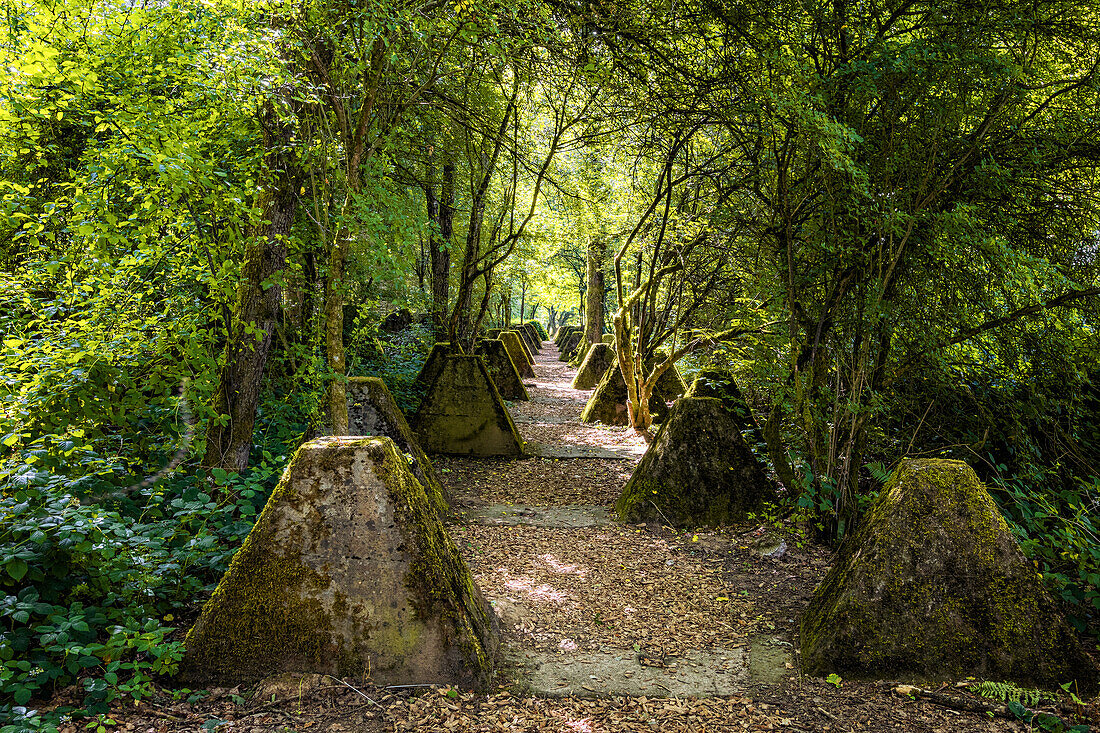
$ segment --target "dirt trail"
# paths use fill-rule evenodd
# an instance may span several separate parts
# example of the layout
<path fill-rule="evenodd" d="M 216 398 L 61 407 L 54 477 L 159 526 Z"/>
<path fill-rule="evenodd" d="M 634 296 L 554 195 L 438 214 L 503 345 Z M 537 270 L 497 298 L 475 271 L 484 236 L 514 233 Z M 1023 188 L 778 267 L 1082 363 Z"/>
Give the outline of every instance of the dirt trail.
<path fill-rule="evenodd" d="M 526 381 L 531 400 L 510 405 L 518 427 L 536 457 L 514 460 L 432 457 L 456 501 L 458 516 L 449 528 L 501 622 L 506 657 L 496 691 L 486 694 L 429 685 L 378 689 L 367 680 L 292 679 L 283 691 L 267 685 L 253 702 L 241 706 L 240 690 L 218 690 L 202 701 L 125 711 L 125 731 L 535 731 L 598 733 L 629 731 L 685 732 L 763 730 L 790 731 L 1024 731 L 1021 723 L 954 711 L 895 696 L 888 686 L 844 680 L 839 686 L 799 675 L 796 653 L 798 615 L 829 564 L 826 550 L 802 545 L 796 536 L 752 525 L 715 532 L 678 532 L 665 527 L 619 524 L 608 512 L 647 445 L 628 428 L 581 425 L 579 416 L 589 393 L 569 387 L 574 371 L 561 361 L 552 342 L 545 342 L 535 362 L 536 379 Z"/>

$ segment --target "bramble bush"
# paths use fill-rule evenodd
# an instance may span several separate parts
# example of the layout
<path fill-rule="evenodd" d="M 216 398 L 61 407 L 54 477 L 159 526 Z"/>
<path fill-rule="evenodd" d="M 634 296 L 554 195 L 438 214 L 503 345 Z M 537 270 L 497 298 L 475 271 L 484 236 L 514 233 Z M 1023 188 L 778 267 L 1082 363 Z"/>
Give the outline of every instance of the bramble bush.
<path fill-rule="evenodd" d="M 184 650 L 173 620 L 213 587 L 253 523 L 286 459 L 280 457 L 236 477 L 217 470 L 208 479 L 192 474 L 91 503 L 77 495 L 80 481 L 23 463 L 0 475 L 0 553 L 5 559 L 0 578 L 0 710 L 0 732 L 50 726 L 64 710 L 42 717 L 27 705 L 71 684 L 78 684 L 84 693 L 81 714 L 105 713 L 113 700 L 122 697 L 140 699 L 151 694 L 155 677 L 175 673 Z"/>

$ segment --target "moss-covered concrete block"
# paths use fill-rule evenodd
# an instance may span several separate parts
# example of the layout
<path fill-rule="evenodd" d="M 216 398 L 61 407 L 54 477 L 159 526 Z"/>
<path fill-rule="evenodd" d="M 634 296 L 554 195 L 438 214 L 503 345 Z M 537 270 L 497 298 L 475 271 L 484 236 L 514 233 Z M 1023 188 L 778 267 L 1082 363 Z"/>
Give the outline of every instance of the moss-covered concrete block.
<path fill-rule="evenodd" d="M 541 339 L 537 330 L 529 323 L 520 324 L 519 330 L 527 335 L 527 342 L 534 354 L 541 351 Z"/>
<path fill-rule="evenodd" d="M 535 329 L 540 341 L 544 341 L 549 340 L 550 337 L 545 328 L 539 321 L 535 320 L 527 321 L 526 323 Z"/>
<path fill-rule="evenodd" d="M 253 528 L 187 637 L 181 675 L 188 683 L 233 685 L 287 672 L 366 678 L 378 684 L 452 683 L 483 686 L 491 679 L 499 644 L 493 613 L 473 582 L 468 569 L 401 452 L 390 438 L 334 436 L 308 442 L 297 451 Z"/>
<path fill-rule="evenodd" d="M 577 372 L 571 385 L 573 389 L 584 390 L 595 388 L 609 367 L 616 363 L 615 351 L 609 345 L 602 343 L 591 345 Z"/>
<path fill-rule="evenodd" d="M 580 330 L 580 327 L 573 325 L 561 326 L 555 335 L 554 342 L 556 346 L 561 347 L 563 341 L 570 335 Z"/>
<path fill-rule="evenodd" d="M 446 356 L 453 351 L 450 342 L 436 342 L 432 347 L 426 360 L 414 382 L 422 389 L 427 389 L 435 380 L 442 367 L 443 361 Z"/>
<path fill-rule="evenodd" d="M 657 387 L 667 399 L 674 399 L 685 394 L 688 388 L 675 363 L 658 378 Z M 658 352 L 647 363 L 647 369 L 652 370 L 656 365 L 664 362 L 668 355 L 664 353 Z"/>
<path fill-rule="evenodd" d="M 582 412 L 581 423 L 601 423 L 609 425 L 629 425 L 629 415 L 627 405 L 628 393 L 625 381 L 617 363 L 613 363 L 607 369 Z M 667 412 L 667 406 L 662 395 L 655 389 L 649 402 L 650 412 L 659 420 L 663 418 Z"/>
<path fill-rule="evenodd" d="M 643 458 L 632 474 L 615 506 L 618 517 L 629 522 L 655 521 L 680 527 L 719 526 L 745 520 L 746 514 L 759 510 L 765 500 L 773 496 L 775 488 L 764 472 L 764 468 L 742 438 L 739 428 L 741 420 L 724 401 L 709 397 L 680 399 L 674 403 Z"/>
<path fill-rule="evenodd" d="M 1074 680 L 1085 693 L 1097 690 L 1097 673 L 1044 587 L 1035 567 L 1027 561 L 991 496 L 970 467 L 957 460 L 905 460 L 896 470 L 853 534 L 844 542 L 834 566 L 819 585 L 801 621 L 802 665 L 807 673 L 873 677 L 915 676 L 931 680 L 977 677 L 1050 688 Z"/>
<path fill-rule="evenodd" d="M 764 443 L 763 434 L 752 411 L 736 383 L 732 373 L 728 370 L 716 367 L 707 367 L 699 372 L 684 396 L 691 397 L 712 397 L 722 400 L 740 420 L 739 430 L 751 445 L 759 445 Z"/>
<path fill-rule="evenodd" d="M 583 331 L 578 330 L 571 333 L 562 343 L 559 350 L 559 361 L 566 362 L 570 361 L 576 354 L 579 350 L 584 339 Z"/>
<path fill-rule="evenodd" d="M 442 367 L 413 418 L 412 424 L 422 446 L 429 453 L 484 456 L 518 456 L 523 454 L 523 442 L 482 357 L 475 355 L 448 354 L 443 361 Z"/>
<path fill-rule="evenodd" d="M 523 333 L 517 329 L 512 329 L 508 332 L 515 335 L 522 349 L 524 355 L 528 363 L 533 365 L 534 363 L 533 353 L 530 348 Z"/>
<path fill-rule="evenodd" d="M 501 331 L 498 338 L 503 342 L 510 357 L 516 369 L 522 378 L 535 378 L 535 373 L 532 366 L 533 362 L 528 360 L 519 336 L 514 331 Z"/>
<path fill-rule="evenodd" d="M 373 377 L 353 377 L 348 380 L 346 388 L 349 422 L 349 434 L 355 436 L 384 436 L 393 440 L 399 450 L 411 457 L 410 468 L 425 490 L 431 505 L 442 515 L 450 514 L 450 505 L 442 484 L 431 462 L 423 450 L 392 395 L 381 379 Z"/>
<path fill-rule="evenodd" d="M 505 399 L 515 401 L 528 401 L 529 397 L 518 371 L 503 341 L 499 339 L 483 339 L 477 343 L 475 351 L 484 358 L 488 366 L 493 381 L 501 395 Z"/>

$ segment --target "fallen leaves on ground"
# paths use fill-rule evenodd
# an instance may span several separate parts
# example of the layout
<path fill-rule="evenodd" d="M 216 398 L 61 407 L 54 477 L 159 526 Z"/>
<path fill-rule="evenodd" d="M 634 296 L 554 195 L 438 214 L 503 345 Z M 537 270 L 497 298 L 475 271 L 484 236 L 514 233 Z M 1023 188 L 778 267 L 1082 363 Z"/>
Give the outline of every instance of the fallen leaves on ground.
<path fill-rule="evenodd" d="M 720 561 L 681 554 L 666 540 L 629 525 L 562 529 L 525 526 L 469 526 L 454 526 L 453 535 L 486 597 L 501 607 L 512 632 L 537 649 L 555 651 L 570 640 L 582 649 L 612 648 L 632 649 L 635 644 L 649 653 L 675 658 L 690 649 L 727 648 L 737 646 L 752 628 L 752 604 L 730 594 Z"/>

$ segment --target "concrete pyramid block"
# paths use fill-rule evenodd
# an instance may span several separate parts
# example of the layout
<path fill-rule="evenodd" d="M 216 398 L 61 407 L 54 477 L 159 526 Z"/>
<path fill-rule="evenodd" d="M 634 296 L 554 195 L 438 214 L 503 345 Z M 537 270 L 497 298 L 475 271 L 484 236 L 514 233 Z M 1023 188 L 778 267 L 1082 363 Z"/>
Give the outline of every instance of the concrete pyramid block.
<path fill-rule="evenodd" d="M 533 363 L 528 361 L 519 337 L 516 333 L 509 331 L 502 331 L 499 336 L 500 339 L 504 344 L 512 360 L 514 365 L 521 377 L 528 378 L 533 378 L 536 376 L 531 364 Z"/>
<path fill-rule="evenodd" d="M 528 401 L 529 397 L 518 371 L 509 354 L 503 341 L 499 339 L 484 339 L 479 341 L 476 347 L 476 353 L 482 356 L 488 365 L 491 377 L 501 395 L 505 399 L 515 401 Z"/>
<path fill-rule="evenodd" d="M 643 458 L 632 474 L 615 506 L 618 517 L 630 522 L 649 521 L 669 522 L 676 527 L 717 526 L 742 521 L 748 513 L 759 510 L 765 500 L 774 495 L 774 486 L 738 430 L 740 420 L 721 399 L 706 398 L 682 398 L 674 403 Z"/>
<path fill-rule="evenodd" d="M 414 382 L 422 389 L 427 389 L 434 381 L 442 367 L 444 359 L 452 350 L 450 342 L 436 342 L 432 347 L 427 358 Z"/>
<path fill-rule="evenodd" d="M 449 502 L 441 482 L 432 464 L 423 450 L 392 395 L 381 379 L 373 377 L 354 377 L 348 379 L 346 390 L 348 403 L 349 431 L 352 436 L 384 436 L 392 439 L 400 451 L 412 457 L 410 469 L 423 487 L 433 508 L 444 515 L 450 512 Z"/>
<path fill-rule="evenodd" d="M 537 353 L 541 351 L 541 340 L 537 331 L 531 324 L 527 323 L 519 325 L 519 330 L 527 336 L 527 342 L 533 353 Z"/>
<path fill-rule="evenodd" d="M 533 352 L 529 346 L 524 335 L 520 330 L 513 329 L 509 331 L 516 335 L 518 341 L 522 348 L 525 357 L 529 364 L 534 364 Z"/>
<path fill-rule="evenodd" d="M 484 456 L 518 456 L 523 454 L 523 442 L 482 357 L 475 355 L 448 354 L 443 361 L 442 367 L 413 418 L 412 424 L 423 448 L 430 453 Z"/>
<path fill-rule="evenodd" d="M 754 415 L 737 385 L 732 374 L 728 370 L 716 367 L 707 367 L 699 372 L 686 394 L 687 397 L 712 397 L 723 400 L 731 411 L 737 416 L 740 422 L 739 430 L 751 445 L 759 445 L 764 443 L 763 435 Z"/>
<path fill-rule="evenodd" d="M 602 343 L 592 344 L 571 385 L 573 389 L 585 390 L 595 388 L 609 367 L 616 363 L 616 356 L 614 351 L 609 345 Z"/>
<path fill-rule="evenodd" d="M 579 330 L 570 334 L 562 343 L 560 350 L 559 361 L 566 362 L 570 361 L 577 353 L 581 347 L 584 337 L 583 332 Z"/>
<path fill-rule="evenodd" d="M 489 369 L 491 378 L 504 399 L 527 401 L 529 397 L 523 384 L 522 379 L 503 342 L 498 339 L 479 339 L 475 347 L 475 353 L 483 357 Z M 426 391 L 441 371 L 445 357 L 453 351 L 449 342 L 441 342 L 434 345 L 415 382 Z"/>
<path fill-rule="evenodd" d="M 992 497 L 969 466 L 959 460 L 903 460 L 862 519 L 856 532 L 845 540 L 832 567 L 815 592 L 801 620 L 802 668 L 812 674 L 838 673 L 845 676 L 884 678 L 914 676 L 931 680 L 976 677 L 1055 689 L 1058 684 L 1076 681 L 1080 693 L 1097 690 L 1098 673 L 1046 590 L 1035 567 L 1026 559 Z"/>
<path fill-rule="evenodd" d="M 499 646 L 495 617 L 474 583 L 465 563 L 397 446 L 388 438 L 333 436 L 310 441 L 299 449 L 187 638 L 181 673 L 185 680 L 229 686 L 287 672 L 327 674 L 337 677 L 369 677 L 377 684 L 453 683 L 483 686 L 491 679 Z"/>
<path fill-rule="evenodd" d="M 560 348 L 565 338 L 574 332 L 580 330 L 578 326 L 571 325 L 567 326 L 561 326 L 555 334 L 554 341 L 555 345 Z"/>
<path fill-rule="evenodd" d="M 540 322 L 536 320 L 531 320 L 526 323 L 534 328 L 541 343 L 549 339 L 550 337 L 546 330 Z"/>
<path fill-rule="evenodd" d="M 628 392 L 625 381 L 617 363 L 613 363 L 604 374 L 581 414 L 581 423 L 601 423 L 609 425 L 628 425 L 630 420 L 627 406 Z M 649 404 L 651 414 L 661 419 L 667 412 L 667 405 L 656 388 L 651 396 Z"/>

